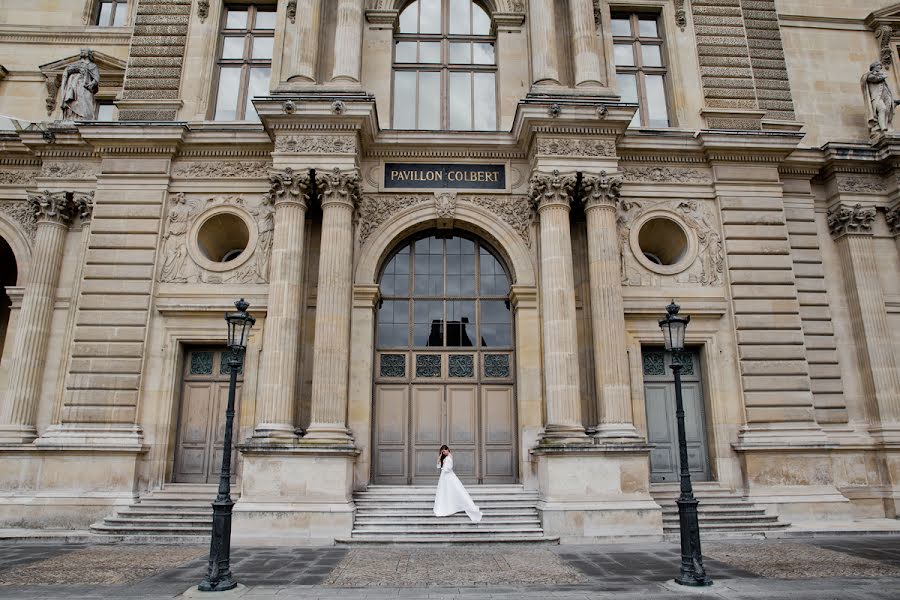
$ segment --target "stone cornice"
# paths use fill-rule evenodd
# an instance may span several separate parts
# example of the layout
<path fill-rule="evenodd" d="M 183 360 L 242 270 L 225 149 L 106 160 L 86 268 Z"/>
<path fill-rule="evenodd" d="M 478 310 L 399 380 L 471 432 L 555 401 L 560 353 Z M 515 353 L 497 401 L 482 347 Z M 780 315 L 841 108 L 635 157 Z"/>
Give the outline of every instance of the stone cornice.
<path fill-rule="evenodd" d="M 0 43 L 12 43 L 19 44 L 28 43 L 52 45 L 77 45 L 102 46 L 121 45 L 127 48 L 131 41 L 133 31 L 133 27 L 111 27 L 83 26 L 73 27 L 63 26 L 1 25 L 0 30 Z"/>
<path fill-rule="evenodd" d="M 758 131 L 738 131 L 702 130 L 696 135 L 702 145 L 706 158 L 711 162 L 779 163 L 784 161 L 797 147 L 804 136 L 802 133 L 788 132 Z"/>

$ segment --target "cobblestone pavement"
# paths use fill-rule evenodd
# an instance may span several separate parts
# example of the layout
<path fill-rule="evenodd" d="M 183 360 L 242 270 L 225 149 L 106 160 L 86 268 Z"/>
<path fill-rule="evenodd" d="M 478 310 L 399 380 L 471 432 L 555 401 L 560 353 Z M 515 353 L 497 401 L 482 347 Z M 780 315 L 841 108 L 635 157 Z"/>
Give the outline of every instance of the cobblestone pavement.
<path fill-rule="evenodd" d="M 823 600 L 900 599 L 900 536 L 754 541 L 712 541 L 704 543 L 706 569 L 716 582 L 711 588 L 687 589 L 671 582 L 679 566 L 679 550 L 674 544 L 566 546 L 529 545 L 403 546 L 300 548 L 235 548 L 231 557 L 234 576 L 247 587 L 238 594 L 214 594 L 215 598 L 240 597 L 244 600 L 284 599 L 357 600 L 419 599 L 438 600 L 566 600 L 611 599 L 621 600 L 692 599 L 762 599 Z M 182 546 L 10 544 L 0 547 L 0 599 L 56 600 L 61 598 L 90 600 L 126 598 L 140 600 L 175 598 L 202 579 L 206 568 L 205 548 Z"/>

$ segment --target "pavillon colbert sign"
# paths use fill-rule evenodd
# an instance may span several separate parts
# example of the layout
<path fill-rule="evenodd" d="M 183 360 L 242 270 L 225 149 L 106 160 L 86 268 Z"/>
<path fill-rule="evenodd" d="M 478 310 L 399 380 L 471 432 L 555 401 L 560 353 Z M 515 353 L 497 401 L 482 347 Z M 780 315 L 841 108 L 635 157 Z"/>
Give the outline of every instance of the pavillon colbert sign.
<path fill-rule="evenodd" d="M 505 165 L 487 164 L 442 164 L 420 163 L 385 163 L 384 180 L 384 188 L 398 188 L 402 189 L 417 188 L 485 189 L 496 190 L 506 190 Z"/>

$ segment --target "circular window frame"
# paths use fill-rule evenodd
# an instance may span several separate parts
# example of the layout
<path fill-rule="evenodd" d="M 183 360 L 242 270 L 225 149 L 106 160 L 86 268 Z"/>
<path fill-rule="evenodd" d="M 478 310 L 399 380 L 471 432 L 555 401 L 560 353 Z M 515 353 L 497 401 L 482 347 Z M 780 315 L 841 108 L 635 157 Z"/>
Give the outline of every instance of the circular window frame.
<path fill-rule="evenodd" d="M 641 266 L 650 271 L 662 275 L 674 275 L 685 271 L 693 264 L 697 257 L 699 246 L 697 238 L 693 231 L 676 213 L 665 210 L 652 210 L 642 215 L 634 222 L 629 234 L 629 242 L 632 253 Z M 641 229 L 648 222 L 660 218 L 673 222 L 681 230 L 685 237 L 688 246 L 681 259 L 675 263 L 668 265 L 660 265 L 649 260 L 640 246 L 639 238 Z"/>
<path fill-rule="evenodd" d="M 214 272 L 224 272 L 236 269 L 244 265 L 254 253 L 257 245 L 258 235 L 258 225 L 250 214 L 234 206 L 213 206 L 201 213 L 195 220 L 190 230 L 190 242 L 188 246 L 189 256 L 203 269 Z M 200 230 L 209 219 L 225 214 L 234 215 L 243 221 L 248 230 L 248 242 L 243 251 L 235 258 L 227 262 L 215 262 L 206 257 L 203 251 L 200 247 L 198 238 Z"/>

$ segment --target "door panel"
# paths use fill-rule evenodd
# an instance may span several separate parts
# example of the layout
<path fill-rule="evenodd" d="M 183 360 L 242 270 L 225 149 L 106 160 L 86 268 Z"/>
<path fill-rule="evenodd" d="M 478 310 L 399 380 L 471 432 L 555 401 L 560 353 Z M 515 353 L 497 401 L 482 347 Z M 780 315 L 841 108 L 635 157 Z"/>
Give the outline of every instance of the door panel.
<path fill-rule="evenodd" d="M 515 452 L 515 401 L 512 386 L 483 385 L 481 390 L 482 396 L 482 427 L 484 460 L 483 483 L 514 483 L 516 479 Z"/>
<path fill-rule="evenodd" d="M 437 479 L 436 461 L 437 451 L 445 438 L 443 423 L 444 419 L 443 407 L 444 401 L 444 387 L 437 385 L 413 385 L 412 390 L 412 433 L 414 464 L 413 478 Z"/>
<path fill-rule="evenodd" d="M 405 484 L 408 478 L 407 453 L 408 434 L 407 429 L 409 400 L 408 385 L 382 385 L 376 387 L 374 414 L 375 418 L 375 449 L 374 473 L 377 480 L 387 484 Z"/>
<path fill-rule="evenodd" d="M 477 424 L 477 387 L 473 385 L 448 385 L 446 389 L 447 398 L 448 444 L 452 449 L 454 457 L 454 472 L 466 483 L 478 481 L 478 466 L 476 458 Z"/>

